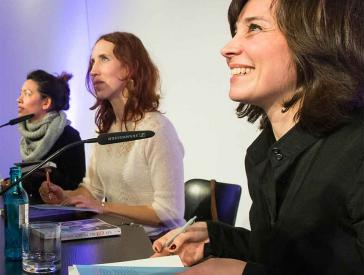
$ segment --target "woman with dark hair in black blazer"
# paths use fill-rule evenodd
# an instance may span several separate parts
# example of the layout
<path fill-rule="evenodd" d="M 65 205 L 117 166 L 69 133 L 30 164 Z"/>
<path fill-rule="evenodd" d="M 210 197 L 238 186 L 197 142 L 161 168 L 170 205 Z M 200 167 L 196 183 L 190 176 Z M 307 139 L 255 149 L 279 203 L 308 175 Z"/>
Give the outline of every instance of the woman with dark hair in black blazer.
<path fill-rule="evenodd" d="M 19 124 L 19 129 L 21 136 L 20 147 L 20 151 L 23 162 L 31 162 L 43 160 L 59 149 L 70 143 L 81 140 L 78 131 L 70 126 L 70 122 L 63 111 L 69 109 L 69 104 L 70 92 L 68 80 L 73 76 L 67 73 L 63 73 L 59 76 L 55 76 L 42 70 L 37 70 L 27 74 L 27 79 L 22 86 L 20 95 L 17 100 L 19 116 L 30 114 L 35 114 L 32 119 Z M 51 180 L 56 184 L 67 190 L 73 190 L 77 188 L 85 173 L 85 158 L 83 146 L 78 146 L 70 150 L 65 152 L 52 161 L 58 166 L 51 174 Z M 28 178 L 24 181 L 23 185 L 29 195 L 31 203 L 41 203 L 42 201 L 38 190 L 41 184 L 45 179 L 44 171 L 41 170 Z"/>
<path fill-rule="evenodd" d="M 177 237 L 167 248 L 163 245 L 177 231 L 172 231 L 154 243 L 155 255 L 178 254 L 186 265 L 193 265 L 207 256 L 216 257 L 193 267 L 183 274 L 321 274 L 358 274 L 364 274 L 364 30 L 364 2 L 360 0 L 325 1 L 319 0 L 292 1 L 288 0 L 232 0 L 229 10 L 229 20 L 233 39 L 221 50 L 233 75 L 230 80 L 230 99 L 240 102 L 237 112 L 239 117 L 247 117 L 251 123 L 261 118 L 262 133 L 248 149 L 245 162 L 252 205 L 250 211 L 251 230 L 210 222 L 198 222 Z"/>

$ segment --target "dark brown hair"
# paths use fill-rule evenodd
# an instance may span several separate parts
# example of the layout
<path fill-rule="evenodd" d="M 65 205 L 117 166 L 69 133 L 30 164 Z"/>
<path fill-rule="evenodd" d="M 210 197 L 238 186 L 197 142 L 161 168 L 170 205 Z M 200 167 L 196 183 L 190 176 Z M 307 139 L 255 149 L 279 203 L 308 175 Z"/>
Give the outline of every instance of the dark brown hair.
<path fill-rule="evenodd" d="M 282 108 L 288 109 L 301 99 L 301 104 L 296 115 L 300 125 L 314 134 L 321 135 L 328 133 L 349 120 L 351 112 L 358 108 L 363 108 L 364 102 L 364 0 L 306 0 L 302 1 L 290 0 L 272 0 L 272 6 L 279 28 L 285 36 L 292 53 L 297 72 L 297 78 L 296 93 L 291 100 L 285 102 Z M 247 117 L 249 122 L 254 122 L 261 116 L 261 129 L 270 124 L 264 111 L 258 106 L 240 103 L 237 109 L 238 117 Z M 230 5 L 228 15 L 231 33 L 235 35 L 235 28 L 239 15 L 248 0 L 233 0 Z"/>
<path fill-rule="evenodd" d="M 133 87 L 128 87 L 128 97 L 124 109 L 122 124 L 126 125 L 126 121 L 138 121 L 143 118 L 145 112 L 153 111 L 157 111 L 159 106 L 159 72 L 157 68 L 154 64 L 140 39 L 131 33 L 123 32 L 114 32 L 108 34 L 102 35 L 96 42 L 103 40 L 113 43 L 114 45 L 113 53 L 117 59 L 128 67 L 130 73 L 129 77 L 133 82 Z M 112 106 L 108 100 L 97 99 L 96 102 L 90 109 L 97 109 L 95 119 L 96 124 L 100 133 L 108 132 L 112 124 L 116 119 Z M 90 75 L 92 67 L 92 63 L 90 58 L 86 79 L 86 85 L 89 92 L 95 95 Z"/>
<path fill-rule="evenodd" d="M 49 111 L 54 111 L 69 110 L 70 90 L 68 83 L 68 80 L 72 78 L 72 74 L 66 72 L 62 72 L 60 76 L 50 74 L 43 70 L 35 70 L 28 74 L 26 79 L 35 81 L 37 83 L 39 92 L 40 92 L 43 98 L 47 97 L 51 97 L 51 106 Z"/>

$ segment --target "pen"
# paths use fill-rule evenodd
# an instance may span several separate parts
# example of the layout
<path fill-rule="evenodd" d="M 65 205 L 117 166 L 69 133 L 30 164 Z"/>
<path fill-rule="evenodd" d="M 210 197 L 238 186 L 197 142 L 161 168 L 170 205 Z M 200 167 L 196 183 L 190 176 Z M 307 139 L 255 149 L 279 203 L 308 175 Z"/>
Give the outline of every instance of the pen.
<path fill-rule="evenodd" d="M 165 249 L 165 247 L 169 247 L 178 236 L 182 233 L 186 231 L 189 226 L 193 224 L 193 223 L 197 217 L 198 216 L 194 216 L 182 227 L 168 240 L 167 240 L 163 246 Z"/>
<path fill-rule="evenodd" d="M 49 191 L 48 192 L 50 191 L 50 177 L 49 172 L 50 174 L 50 169 L 45 168 L 47 169 L 45 169 L 46 174 L 47 186 Z M 48 198 L 51 199 L 50 194 L 49 192 L 48 194 Z"/>

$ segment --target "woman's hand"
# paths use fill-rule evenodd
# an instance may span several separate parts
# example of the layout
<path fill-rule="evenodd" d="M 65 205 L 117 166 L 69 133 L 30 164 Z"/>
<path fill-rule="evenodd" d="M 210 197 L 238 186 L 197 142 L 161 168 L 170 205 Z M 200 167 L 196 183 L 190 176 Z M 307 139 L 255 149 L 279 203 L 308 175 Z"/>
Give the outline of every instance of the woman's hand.
<path fill-rule="evenodd" d="M 204 222 L 197 222 L 188 228 L 186 232 L 180 234 L 169 246 L 170 247 L 165 247 L 165 243 L 173 237 L 177 233 L 181 230 L 178 228 L 171 231 L 162 237 L 156 240 L 153 244 L 153 249 L 155 253 L 152 257 L 171 255 L 176 254 L 180 257 L 182 261 L 185 266 L 189 266 L 195 264 L 203 259 L 203 252 L 204 244 L 208 241 L 208 237 L 207 224 Z"/>
<path fill-rule="evenodd" d="M 63 201 L 62 204 L 67 205 L 72 205 L 76 207 L 84 208 L 88 208 L 92 211 L 99 213 L 103 213 L 104 212 L 104 208 L 102 203 L 98 200 L 88 195 L 80 194 L 78 195 L 70 196 Z"/>
<path fill-rule="evenodd" d="M 42 199 L 45 203 L 50 204 L 61 204 L 66 198 L 67 197 L 65 191 L 59 186 L 54 184 L 49 181 L 44 181 L 41 185 L 39 189 L 39 192 Z"/>
<path fill-rule="evenodd" d="M 227 274 L 232 275 L 241 275 L 245 269 L 246 263 L 242 261 L 234 259 L 222 258 L 212 258 L 198 264 L 183 272 L 177 274 L 184 275 L 202 275 L 206 274 L 213 275 Z"/>
<path fill-rule="evenodd" d="M 0 183 L 0 189 L 1 191 L 4 187 L 5 188 L 10 184 L 10 180 L 8 179 L 3 179 L 5 180 L 1 180 Z"/>

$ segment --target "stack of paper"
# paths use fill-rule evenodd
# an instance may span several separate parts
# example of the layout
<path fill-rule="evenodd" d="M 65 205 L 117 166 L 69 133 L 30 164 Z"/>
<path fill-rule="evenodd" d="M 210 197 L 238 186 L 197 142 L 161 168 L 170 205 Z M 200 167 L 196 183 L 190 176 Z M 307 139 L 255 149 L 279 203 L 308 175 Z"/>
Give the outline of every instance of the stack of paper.
<path fill-rule="evenodd" d="M 184 267 L 178 255 L 172 255 L 174 256 L 169 256 L 153 258 L 149 258 L 140 260 L 120 262 L 103 264 L 95 265 L 74 265 L 69 267 L 69 275 L 78 275 L 101 274 L 126 275 L 147 275 L 156 274 L 161 275 L 174 274 L 178 272 L 182 272 L 188 268 Z"/>

